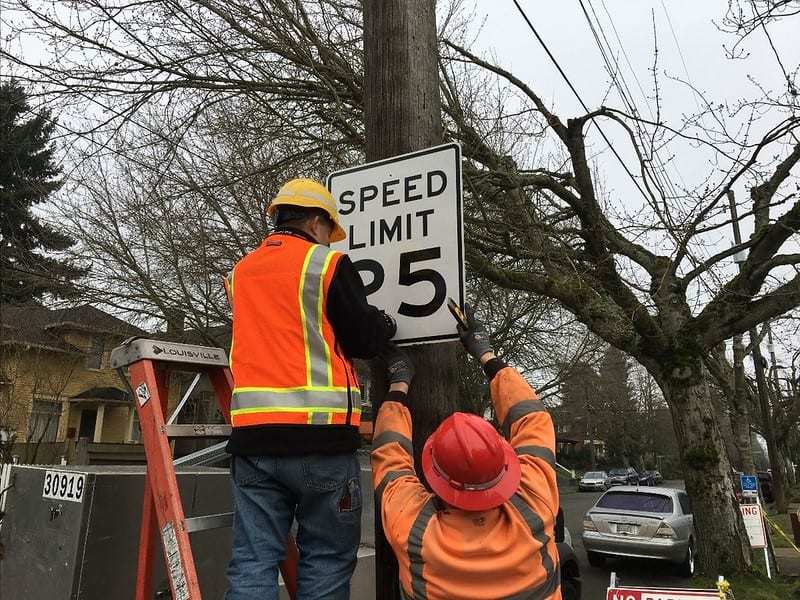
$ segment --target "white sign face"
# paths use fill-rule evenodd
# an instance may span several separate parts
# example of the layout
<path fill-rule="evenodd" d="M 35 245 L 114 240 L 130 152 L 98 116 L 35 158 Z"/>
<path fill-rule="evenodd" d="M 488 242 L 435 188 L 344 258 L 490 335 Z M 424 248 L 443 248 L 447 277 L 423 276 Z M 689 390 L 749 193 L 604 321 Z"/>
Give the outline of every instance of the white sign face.
<path fill-rule="evenodd" d="M 447 298 L 452 297 L 462 308 L 464 304 L 464 272 L 461 156 L 460 145 L 452 143 L 332 173 L 326 183 L 337 202 L 340 220 L 347 234 L 345 241 L 332 245 L 334 249 L 347 253 L 364 281 L 370 304 L 384 310 L 397 320 L 398 331 L 394 341 L 400 344 L 418 344 L 458 339 L 454 320 L 447 307 Z"/>
<path fill-rule="evenodd" d="M 741 504 L 740 509 L 750 543 L 751 547 L 755 549 L 766 548 L 767 545 L 763 519 L 760 505 L 756 504 Z"/>
<path fill-rule="evenodd" d="M 80 503 L 83 501 L 85 486 L 85 474 L 60 471 L 46 471 L 43 484 L 42 498 L 56 500 L 63 500 Z"/>

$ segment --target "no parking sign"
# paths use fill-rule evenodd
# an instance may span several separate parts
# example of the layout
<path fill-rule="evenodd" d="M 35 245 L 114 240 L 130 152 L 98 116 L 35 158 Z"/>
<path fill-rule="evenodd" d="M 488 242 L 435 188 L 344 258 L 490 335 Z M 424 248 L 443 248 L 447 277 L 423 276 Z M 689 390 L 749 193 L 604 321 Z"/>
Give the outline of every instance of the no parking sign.
<path fill-rule="evenodd" d="M 709 590 L 673 589 L 613 587 L 615 588 L 608 588 L 606 600 L 719 600 L 720 596 L 718 591 Z"/>
<path fill-rule="evenodd" d="M 459 144 L 451 143 L 339 171 L 328 176 L 327 185 L 337 202 L 340 219 L 348 237 L 332 247 L 348 254 L 363 279 L 370 303 L 384 310 L 397 319 L 398 331 L 395 341 L 401 344 L 420 344 L 458 339 L 453 319 L 446 306 L 447 297 L 453 297 L 462 308 L 464 301 L 464 267 L 461 153 Z"/>

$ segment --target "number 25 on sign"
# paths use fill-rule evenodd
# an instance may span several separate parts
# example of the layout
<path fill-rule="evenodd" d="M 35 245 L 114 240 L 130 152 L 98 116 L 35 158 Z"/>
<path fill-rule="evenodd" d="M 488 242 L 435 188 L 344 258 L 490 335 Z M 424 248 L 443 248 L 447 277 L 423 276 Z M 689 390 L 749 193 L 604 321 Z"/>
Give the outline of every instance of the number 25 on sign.
<path fill-rule="evenodd" d="M 414 344 L 458 339 L 445 300 L 454 297 L 460 307 L 464 304 L 462 188 L 460 147 L 457 143 L 439 146 L 359 166 L 333 173 L 328 178 L 328 186 L 337 202 L 339 215 L 348 238 L 332 247 L 347 253 L 364 282 L 370 303 L 383 309 L 395 317 L 398 323 L 397 343 Z"/>

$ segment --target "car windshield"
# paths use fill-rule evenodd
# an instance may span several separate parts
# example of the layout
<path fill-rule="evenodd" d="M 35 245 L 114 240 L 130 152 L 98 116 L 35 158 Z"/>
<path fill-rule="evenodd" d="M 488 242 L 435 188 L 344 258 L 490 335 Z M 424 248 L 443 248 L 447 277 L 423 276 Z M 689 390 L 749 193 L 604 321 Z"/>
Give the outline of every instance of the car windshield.
<path fill-rule="evenodd" d="M 586 472 L 584 476 L 585 479 L 602 479 L 605 475 L 601 472 Z"/>
<path fill-rule="evenodd" d="M 657 494 L 637 492 L 609 492 L 598 501 L 597 507 L 604 508 L 668 514 L 673 512 L 673 500 L 668 496 Z"/>
<path fill-rule="evenodd" d="M 625 469 L 612 469 L 608 472 L 612 475 L 625 475 L 627 474 L 627 470 Z"/>

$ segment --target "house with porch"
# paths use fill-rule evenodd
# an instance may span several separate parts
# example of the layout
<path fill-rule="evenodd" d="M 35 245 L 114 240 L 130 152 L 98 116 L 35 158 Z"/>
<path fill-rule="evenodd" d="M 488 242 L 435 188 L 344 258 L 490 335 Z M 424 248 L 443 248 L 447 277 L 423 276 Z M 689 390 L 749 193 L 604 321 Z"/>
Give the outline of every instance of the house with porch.
<path fill-rule="evenodd" d="M 64 309 L 52 309 L 38 305 L 13 306 L 3 305 L 0 309 L 0 437 L 5 461 L 15 454 L 22 462 L 59 462 L 61 458 L 74 460 L 77 442 L 118 445 L 137 444 L 139 432 L 135 409 L 124 384 L 108 363 L 111 350 L 129 336 L 145 335 L 144 330 L 90 305 Z"/>

